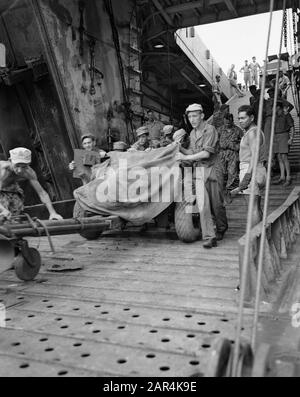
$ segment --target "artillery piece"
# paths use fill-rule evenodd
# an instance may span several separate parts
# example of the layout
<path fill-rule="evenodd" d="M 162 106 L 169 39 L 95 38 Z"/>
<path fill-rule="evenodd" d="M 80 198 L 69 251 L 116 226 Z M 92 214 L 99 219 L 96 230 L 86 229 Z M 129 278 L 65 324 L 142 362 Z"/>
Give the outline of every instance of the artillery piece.
<path fill-rule="evenodd" d="M 0 225 L 0 273 L 12 268 L 14 268 L 18 278 L 24 281 L 30 281 L 34 279 L 39 272 L 42 263 L 39 251 L 35 248 L 29 246 L 26 237 L 37 237 L 72 234 L 78 233 L 87 238 L 89 237 L 89 232 L 94 237 L 101 234 L 103 231 L 120 227 L 120 219 L 115 216 L 105 217 L 99 216 L 95 216 L 91 218 L 69 219 L 57 221 L 42 221 L 38 219 L 33 219 L 26 214 L 12 219 L 12 222 Z"/>

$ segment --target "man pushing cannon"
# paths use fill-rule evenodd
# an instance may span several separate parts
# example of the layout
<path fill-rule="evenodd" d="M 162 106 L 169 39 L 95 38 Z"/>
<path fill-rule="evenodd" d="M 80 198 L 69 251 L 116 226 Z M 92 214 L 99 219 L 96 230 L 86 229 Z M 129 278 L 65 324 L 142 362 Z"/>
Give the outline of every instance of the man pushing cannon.
<path fill-rule="evenodd" d="M 31 161 L 31 151 L 25 148 L 19 147 L 10 151 L 10 157 L 8 161 L 0 161 L 0 218 L 9 219 L 13 216 L 17 216 L 23 211 L 24 203 L 24 195 L 23 191 L 19 185 L 19 182 L 28 181 L 34 189 L 40 198 L 41 202 L 45 204 L 49 212 L 49 220 L 63 220 L 62 216 L 56 213 L 54 209 L 48 193 L 43 189 L 38 180 L 35 171 L 30 167 Z"/>

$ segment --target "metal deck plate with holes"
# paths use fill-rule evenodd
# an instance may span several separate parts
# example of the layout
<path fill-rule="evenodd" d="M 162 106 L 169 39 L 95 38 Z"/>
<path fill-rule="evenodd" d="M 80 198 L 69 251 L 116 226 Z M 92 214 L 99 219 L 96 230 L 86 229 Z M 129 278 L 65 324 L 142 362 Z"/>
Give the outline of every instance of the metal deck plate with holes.
<path fill-rule="evenodd" d="M 2 273 L 0 279 L 0 298 L 6 309 L 6 327 L 1 329 L 0 350 L 0 376 L 204 376 L 215 338 L 223 337 L 233 341 L 235 336 L 238 293 L 235 289 L 239 282 L 239 270 L 237 240 L 244 232 L 244 221 L 246 209 L 240 198 L 228 207 L 230 227 L 225 239 L 213 250 L 204 250 L 201 242 L 185 244 L 167 235 L 148 232 L 141 234 L 135 232 L 107 233 L 97 241 L 87 241 L 79 236 L 62 236 L 53 238 L 57 253 L 52 256 L 46 239 L 29 239 L 30 246 L 39 247 L 43 260 L 43 266 L 35 281 L 25 283 L 18 280 L 12 270 Z M 76 268 L 76 263 L 80 264 L 81 270 L 61 272 L 46 271 L 52 266 L 60 263 L 59 253 Z M 249 340 L 251 328 L 251 318 L 246 315 L 241 335 Z M 282 200 L 290 192 L 286 191 L 282 196 Z"/>

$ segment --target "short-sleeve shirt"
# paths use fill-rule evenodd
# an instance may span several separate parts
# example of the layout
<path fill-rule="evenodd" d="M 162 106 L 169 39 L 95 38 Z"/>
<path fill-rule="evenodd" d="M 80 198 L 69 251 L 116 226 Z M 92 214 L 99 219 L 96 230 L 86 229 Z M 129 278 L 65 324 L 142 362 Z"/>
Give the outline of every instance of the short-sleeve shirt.
<path fill-rule="evenodd" d="M 286 114 L 281 114 L 283 115 L 277 115 L 275 125 L 275 134 L 279 134 L 288 133 L 291 128 L 294 127 L 294 122 L 290 114 L 284 115 Z"/>
<path fill-rule="evenodd" d="M 154 139 L 160 139 L 161 137 L 161 132 L 164 126 L 164 124 L 157 120 L 152 121 L 154 122 L 147 122 L 146 125 L 148 127 L 149 133 L 149 137 L 151 140 Z"/>
<path fill-rule="evenodd" d="M 200 130 L 192 130 L 190 134 L 190 144 L 189 149 L 195 154 L 204 151 L 209 152 L 210 154 L 209 158 L 197 161 L 197 166 L 210 167 L 214 165 L 216 161 L 218 153 L 219 145 L 218 146 L 219 138 L 218 133 L 214 126 L 206 123 L 203 129 L 199 131 Z"/>

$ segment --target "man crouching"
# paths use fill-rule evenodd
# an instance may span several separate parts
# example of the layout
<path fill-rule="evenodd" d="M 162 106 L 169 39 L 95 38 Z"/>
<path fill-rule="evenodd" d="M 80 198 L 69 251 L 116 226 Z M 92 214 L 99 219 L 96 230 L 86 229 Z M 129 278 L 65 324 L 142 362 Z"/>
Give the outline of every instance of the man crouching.
<path fill-rule="evenodd" d="M 0 218 L 9 219 L 13 216 L 17 216 L 23 211 L 24 205 L 24 196 L 23 191 L 19 185 L 19 182 L 28 180 L 40 198 L 41 202 L 45 204 L 49 212 L 49 220 L 63 220 L 62 216 L 56 213 L 54 209 L 49 196 L 47 192 L 43 189 L 38 180 L 35 171 L 30 167 L 31 161 L 31 151 L 25 148 L 16 148 L 10 151 L 10 157 L 9 161 L 0 161 Z"/>

